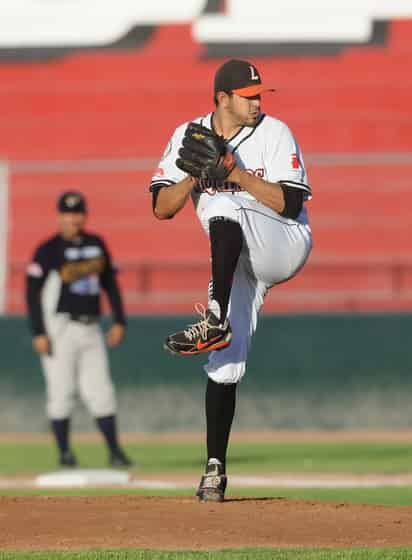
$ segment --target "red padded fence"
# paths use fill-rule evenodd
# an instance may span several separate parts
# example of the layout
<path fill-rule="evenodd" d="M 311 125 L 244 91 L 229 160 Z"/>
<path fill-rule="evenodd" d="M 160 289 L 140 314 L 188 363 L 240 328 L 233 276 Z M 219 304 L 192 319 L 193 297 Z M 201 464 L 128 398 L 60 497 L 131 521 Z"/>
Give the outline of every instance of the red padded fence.
<path fill-rule="evenodd" d="M 54 230 L 54 199 L 60 191 L 71 188 L 82 189 L 89 198 L 91 210 L 90 227 L 105 235 L 118 261 L 128 264 L 121 277 L 125 287 L 130 311 L 163 312 L 190 311 L 193 301 L 203 297 L 208 275 L 208 243 L 189 207 L 171 222 L 157 222 L 152 215 L 148 186 L 152 170 L 175 125 L 211 109 L 211 81 L 218 61 L 202 59 L 202 47 L 193 42 L 188 26 L 160 26 L 144 49 L 131 52 L 105 52 L 78 54 L 46 63 L 0 64 L 0 156 L 10 162 L 9 311 L 22 311 L 22 263 L 27 262 L 34 245 Z M 299 277 L 271 292 L 266 310 L 411 309 L 411 243 L 412 209 L 409 203 L 412 189 L 412 79 L 406 70 L 412 66 L 412 20 L 392 22 L 386 46 L 348 49 L 335 56 L 255 59 L 267 81 L 277 86 L 277 93 L 265 97 L 264 109 L 287 122 L 295 133 L 306 156 L 314 197 L 309 206 L 315 241 L 312 261 Z M 178 292 L 182 277 L 192 291 Z"/>

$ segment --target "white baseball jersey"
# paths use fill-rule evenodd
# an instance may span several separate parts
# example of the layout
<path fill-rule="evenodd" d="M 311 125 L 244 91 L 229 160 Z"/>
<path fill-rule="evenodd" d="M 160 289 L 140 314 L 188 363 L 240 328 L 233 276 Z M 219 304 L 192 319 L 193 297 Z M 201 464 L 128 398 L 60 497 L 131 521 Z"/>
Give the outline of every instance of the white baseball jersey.
<path fill-rule="evenodd" d="M 245 126 L 229 140 L 228 144 L 236 159 L 237 165 L 248 172 L 270 182 L 282 181 L 293 187 L 304 191 L 306 200 L 311 197 L 311 189 L 309 185 L 301 151 L 295 139 L 287 125 L 278 119 L 262 114 L 254 127 Z M 159 185 L 171 185 L 180 181 L 185 178 L 186 174 L 176 166 L 175 162 L 178 157 L 178 151 L 182 144 L 182 140 L 188 123 L 184 123 L 176 129 L 168 144 L 151 182 L 151 190 L 155 190 Z M 217 184 L 202 179 L 192 193 L 192 198 L 199 218 L 208 203 L 208 198 L 218 192 L 227 192 L 235 196 L 255 200 L 249 192 L 240 190 L 239 184 L 227 181 Z M 196 118 L 194 122 L 199 123 L 212 130 L 212 112 L 203 117 Z M 296 221 L 308 226 L 308 218 L 305 206 Z"/>
<path fill-rule="evenodd" d="M 258 201 L 250 193 L 241 190 L 238 184 L 228 181 L 217 184 L 201 180 L 192 190 L 192 199 L 204 230 L 208 233 L 210 220 L 216 217 L 222 217 L 239 223 L 243 236 L 243 245 L 231 288 L 228 315 L 233 332 L 231 344 L 227 348 L 209 353 L 209 361 L 205 366 L 205 371 L 212 380 L 218 383 L 237 383 L 244 375 L 251 338 L 256 328 L 259 311 L 269 288 L 293 277 L 304 265 L 310 253 L 312 245 L 311 234 L 305 207 L 296 220 L 286 218 Z M 288 127 L 283 122 L 262 114 L 255 127 L 244 127 L 227 142 L 236 158 L 237 166 L 269 182 L 282 181 L 293 187 L 303 191 L 307 200 L 311 197 L 302 155 L 298 145 Z M 151 183 L 151 190 L 172 185 L 184 179 L 186 174 L 175 165 L 187 123 L 177 128 L 168 144 Z M 212 114 L 194 121 L 212 129 Z"/>

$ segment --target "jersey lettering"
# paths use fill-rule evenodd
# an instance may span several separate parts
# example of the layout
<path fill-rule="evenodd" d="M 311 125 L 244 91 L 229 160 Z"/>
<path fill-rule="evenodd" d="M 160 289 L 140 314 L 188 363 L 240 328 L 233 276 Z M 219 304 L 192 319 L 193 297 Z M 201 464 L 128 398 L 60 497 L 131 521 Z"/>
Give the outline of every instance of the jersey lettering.
<path fill-rule="evenodd" d="M 71 293 L 82 296 L 91 296 L 98 295 L 100 290 L 100 285 L 99 278 L 95 273 L 86 277 L 80 279 L 70 284 L 70 288 L 69 289 Z"/>
<path fill-rule="evenodd" d="M 264 169 L 262 168 L 258 168 L 254 170 L 252 169 L 246 169 L 245 171 L 250 174 L 260 178 L 263 178 L 264 176 Z"/>
<path fill-rule="evenodd" d="M 223 182 L 221 181 L 210 179 L 200 179 L 195 187 L 195 191 L 199 193 L 206 193 L 213 196 L 217 192 L 239 192 L 242 190 L 239 184 L 234 182 L 226 181 Z"/>
<path fill-rule="evenodd" d="M 86 246 L 82 248 L 81 255 L 83 257 L 86 259 L 90 259 L 95 258 L 101 255 L 102 255 L 102 250 L 100 247 L 96 246 Z"/>
<path fill-rule="evenodd" d="M 76 260 L 84 258 L 87 259 L 94 258 L 101 255 L 102 251 L 100 247 L 96 246 L 86 246 L 77 248 L 75 247 L 70 247 L 66 249 L 64 255 L 67 260 Z"/>

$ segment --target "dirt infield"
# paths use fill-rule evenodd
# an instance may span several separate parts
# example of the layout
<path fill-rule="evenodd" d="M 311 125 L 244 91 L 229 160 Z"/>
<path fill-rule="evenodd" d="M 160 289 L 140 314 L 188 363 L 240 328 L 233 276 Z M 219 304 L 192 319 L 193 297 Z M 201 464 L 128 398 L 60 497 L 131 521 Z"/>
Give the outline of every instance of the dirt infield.
<path fill-rule="evenodd" d="M 309 546 L 313 547 L 390 546 L 412 545 L 412 507 L 388 507 L 380 506 L 320 503 L 280 498 L 234 498 L 222 504 L 200 504 L 193 498 L 143 497 L 0 497 L 0 549 L 58 549 L 113 548 L 189 549 L 193 550 L 250 547 L 284 547 Z"/>

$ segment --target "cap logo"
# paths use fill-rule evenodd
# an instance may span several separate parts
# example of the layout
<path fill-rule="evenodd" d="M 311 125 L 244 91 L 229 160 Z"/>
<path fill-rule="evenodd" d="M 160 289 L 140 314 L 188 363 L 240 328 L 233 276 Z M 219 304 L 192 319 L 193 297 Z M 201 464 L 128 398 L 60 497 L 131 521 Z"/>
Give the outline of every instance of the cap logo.
<path fill-rule="evenodd" d="M 65 200 L 65 204 L 69 207 L 73 207 L 77 205 L 80 201 L 80 198 L 76 195 L 69 195 Z"/>
<path fill-rule="evenodd" d="M 255 68 L 251 65 L 248 67 L 250 68 L 251 76 L 251 80 L 259 80 L 259 76 L 256 73 Z"/>

